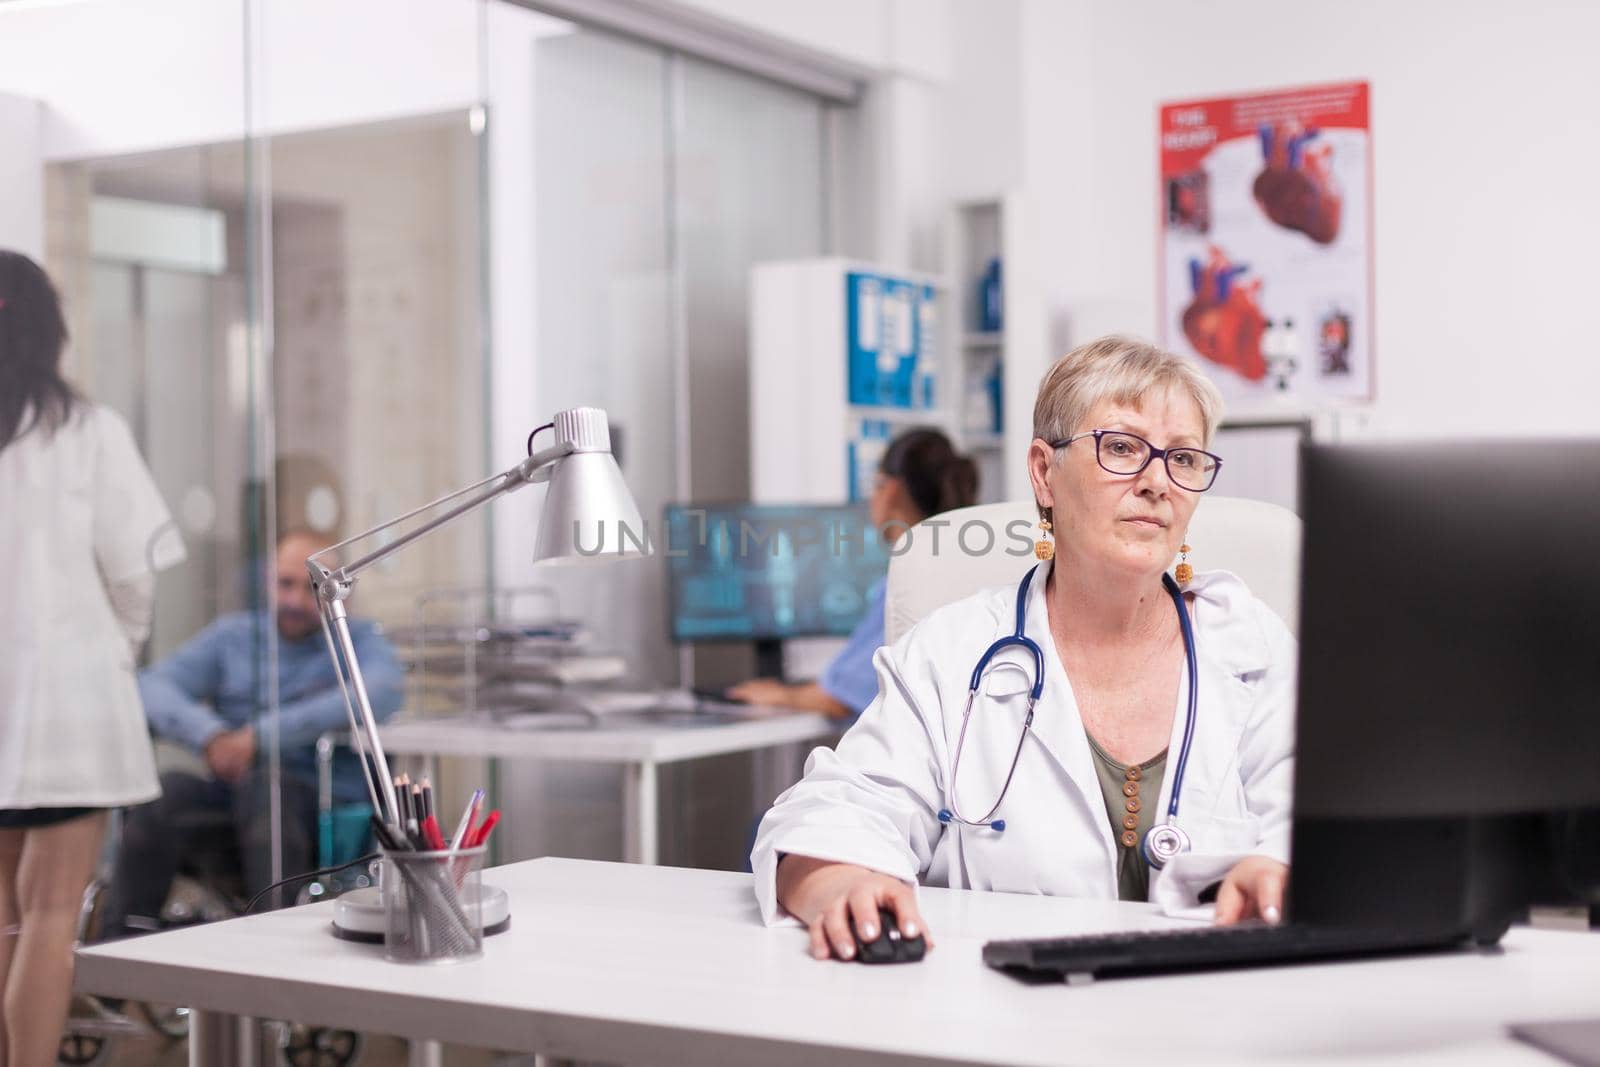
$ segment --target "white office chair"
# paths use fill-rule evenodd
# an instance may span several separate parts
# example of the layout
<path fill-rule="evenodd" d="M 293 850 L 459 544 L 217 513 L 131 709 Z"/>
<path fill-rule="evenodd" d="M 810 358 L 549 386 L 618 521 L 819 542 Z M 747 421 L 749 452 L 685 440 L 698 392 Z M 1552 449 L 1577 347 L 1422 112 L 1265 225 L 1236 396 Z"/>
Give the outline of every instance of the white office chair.
<path fill-rule="evenodd" d="M 932 530 L 921 524 L 912 528 L 910 545 L 890 562 L 886 585 L 885 643 L 890 645 L 932 610 L 992 586 L 1015 586 L 1025 569 L 1036 563 L 1030 545 L 1037 536 L 1038 514 L 1032 500 L 966 507 L 936 516 L 947 525 L 938 530 L 937 553 Z M 1301 519 L 1283 506 L 1248 499 L 1206 496 L 1196 510 L 1189 530 L 1190 562 L 1198 570 L 1223 569 L 1238 575 L 1256 596 L 1276 612 L 1292 631 L 1297 633 Z M 1029 545 L 1026 556 L 1010 555 L 1023 547 L 1024 539 Z M 970 523 L 981 524 L 970 528 L 963 539 L 960 532 Z"/>

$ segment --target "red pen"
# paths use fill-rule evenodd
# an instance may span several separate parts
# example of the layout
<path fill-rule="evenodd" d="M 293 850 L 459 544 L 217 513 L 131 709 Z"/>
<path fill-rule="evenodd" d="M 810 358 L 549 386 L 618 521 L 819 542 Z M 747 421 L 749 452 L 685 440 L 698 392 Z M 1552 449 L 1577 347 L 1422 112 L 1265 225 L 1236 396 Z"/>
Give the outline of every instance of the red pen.
<path fill-rule="evenodd" d="M 437 850 L 442 850 L 446 847 L 435 816 L 430 814 L 422 821 L 421 830 L 430 849 Z"/>
<path fill-rule="evenodd" d="M 472 838 L 472 843 L 470 847 L 477 847 L 485 844 L 500 818 L 500 811 L 496 808 L 488 815 L 483 823 L 475 832 Z"/>

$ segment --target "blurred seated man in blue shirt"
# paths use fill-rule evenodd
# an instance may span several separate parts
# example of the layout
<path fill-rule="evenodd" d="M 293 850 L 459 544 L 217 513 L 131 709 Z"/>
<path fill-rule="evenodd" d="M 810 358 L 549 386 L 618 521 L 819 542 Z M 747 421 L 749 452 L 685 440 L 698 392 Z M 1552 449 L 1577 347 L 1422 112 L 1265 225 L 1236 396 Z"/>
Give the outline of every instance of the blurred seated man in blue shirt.
<path fill-rule="evenodd" d="M 903 432 L 890 443 L 879 465 L 869 503 L 869 517 L 874 528 L 892 537 L 942 512 L 972 505 L 976 499 L 979 473 L 971 458 L 959 455 L 946 435 L 935 429 L 918 428 Z M 844 646 L 828 664 L 818 681 L 794 684 L 767 678 L 750 679 L 728 689 L 725 695 L 735 701 L 819 712 L 832 718 L 854 720 L 878 695 L 878 682 L 872 656 L 884 642 L 885 580 L 879 579 L 868 592 L 869 606 Z"/>
<path fill-rule="evenodd" d="M 209 778 L 174 770 L 161 775 L 162 797 L 128 812 L 103 926 L 107 937 L 121 936 L 131 916 L 141 921 L 158 917 L 180 865 L 221 828 L 237 841 L 247 891 L 253 896 L 271 883 L 271 799 L 267 752 L 267 616 L 260 611 L 222 615 L 169 657 L 140 673 L 139 686 L 149 722 L 160 737 L 176 741 L 201 756 L 211 772 Z M 283 876 L 314 870 L 317 814 L 315 743 L 320 734 L 349 728 L 345 705 L 321 629 L 318 607 L 305 564 L 307 557 L 327 546 L 327 539 L 308 531 L 294 531 L 281 537 L 275 562 L 277 649 L 278 740 L 281 756 Z M 392 647 L 371 621 L 350 619 L 352 635 L 375 715 L 382 721 L 401 708 L 403 673 Z M 357 803 L 368 799 L 361 767 L 347 746 L 336 749 L 333 780 L 334 803 Z"/>

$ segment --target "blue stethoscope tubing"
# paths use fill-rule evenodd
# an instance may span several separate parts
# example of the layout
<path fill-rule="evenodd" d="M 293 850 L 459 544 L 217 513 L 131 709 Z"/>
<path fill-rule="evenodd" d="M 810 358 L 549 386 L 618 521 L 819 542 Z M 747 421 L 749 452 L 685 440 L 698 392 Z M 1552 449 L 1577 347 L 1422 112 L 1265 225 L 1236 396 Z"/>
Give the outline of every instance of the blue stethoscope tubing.
<path fill-rule="evenodd" d="M 1009 789 L 1032 723 L 1043 684 L 1043 653 L 1038 645 L 1024 633 L 1028 591 L 1039 566 L 1035 566 L 1024 575 L 1017 590 L 1015 630 L 991 644 L 974 667 L 950 774 L 950 806 L 937 812 L 941 823 L 986 828 L 1003 833 L 1007 821 L 994 818 Z M 980 819 L 970 820 L 960 816 L 955 794 L 959 763 L 982 675 L 995 655 L 1011 647 L 1021 647 L 1033 656 L 1034 680 L 1029 692 L 1022 730 L 1004 783 L 994 804 Z M 1163 585 L 1175 604 L 1184 643 L 1188 680 L 1185 731 L 1175 769 L 1166 819 L 1149 830 L 1141 842 L 1141 852 L 1152 867 L 1160 870 L 1168 860 L 1192 847 L 1188 835 L 1176 824 L 1183 782 L 1197 721 L 1198 671 L 1195 640 L 1190 616 L 1181 590 L 1171 576 L 1163 573 Z"/>

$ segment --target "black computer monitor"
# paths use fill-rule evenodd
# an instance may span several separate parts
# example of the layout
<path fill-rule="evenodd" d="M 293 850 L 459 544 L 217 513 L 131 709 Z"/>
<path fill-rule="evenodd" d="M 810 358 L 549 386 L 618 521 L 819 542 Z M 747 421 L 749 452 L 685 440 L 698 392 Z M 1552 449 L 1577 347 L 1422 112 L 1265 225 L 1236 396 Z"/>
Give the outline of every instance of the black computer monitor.
<path fill-rule="evenodd" d="M 1596 887 L 1595 865 L 1600 853 L 1600 440 L 1306 445 L 1301 463 L 1304 539 L 1291 904 L 1297 919 L 1321 921 L 1386 915 L 1398 925 L 1448 924 L 1492 941 L 1532 899 L 1579 898 Z"/>
<path fill-rule="evenodd" d="M 736 504 L 670 505 L 665 513 L 663 553 L 668 570 L 670 629 L 675 642 L 753 641 L 769 653 L 783 638 L 849 635 L 866 611 L 871 588 L 887 571 L 888 553 L 863 506 L 770 505 Z"/>

